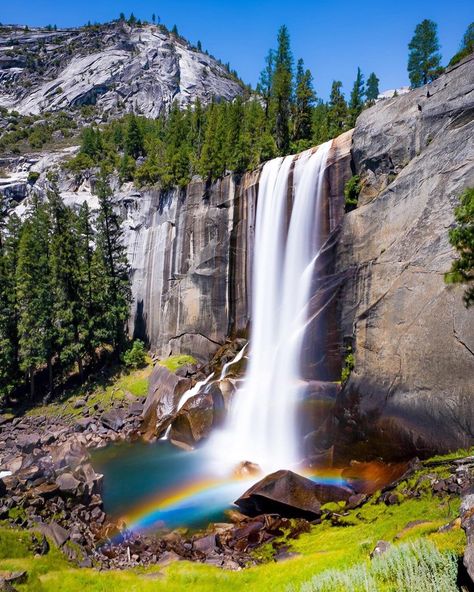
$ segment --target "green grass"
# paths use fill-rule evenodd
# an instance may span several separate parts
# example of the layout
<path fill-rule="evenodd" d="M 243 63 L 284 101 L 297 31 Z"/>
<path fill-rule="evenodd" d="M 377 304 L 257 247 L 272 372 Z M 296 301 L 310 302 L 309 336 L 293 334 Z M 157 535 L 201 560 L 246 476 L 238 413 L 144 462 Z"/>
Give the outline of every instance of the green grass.
<path fill-rule="evenodd" d="M 113 404 L 124 399 L 128 393 L 136 397 L 145 397 L 147 393 L 149 375 L 151 374 L 152 366 L 148 359 L 148 365 L 144 368 L 129 372 L 122 372 L 102 381 L 96 380 L 89 389 L 93 391 L 88 397 L 86 406 L 75 408 L 75 403 L 80 399 L 84 399 L 84 387 L 79 387 L 68 392 L 68 396 L 48 404 L 34 407 L 25 413 L 29 416 L 38 416 L 59 417 L 67 421 L 73 421 L 81 417 L 87 407 L 92 414 L 95 405 L 99 405 L 104 410 L 111 408 Z"/>
<path fill-rule="evenodd" d="M 197 364 L 197 360 L 193 357 L 189 355 L 175 355 L 159 361 L 159 365 L 166 367 L 170 371 L 174 373 L 183 366 L 188 364 L 192 365 Z"/>
<path fill-rule="evenodd" d="M 306 582 L 300 588 L 300 592 L 339 592 L 343 590 L 350 590 L 352 592 L 431 592 L 435 590 L 445 592 L 457 592 L 457 557 L 452 551 L 442 552 L 432 542 L 425 539 L 418 539 L 410 543 L 401 544 L 392 547 L 382 555 L 359 563 L 348 569 L 328 570 Z M 297 590 L 293 586 L 290 590 Z"/>
<path fill-rule="evenodd" d="M 35 558 L 28 549 L 28 536 L 21 531 L 0 529 L 0 570 L 25 569 L 32 575 L 27 583 L 18 587 L 19 592 L 109 592 L 175 592 L 191 589 L 195 592 L 260 591 L 285 592 L 290 584 L 298 589 L 301 584 L 328 570 L 344 570 L 367 563 L 369 555 L 380 539 L 399 545 L 423 539 L 433 543 L 439 550 L 462 554 L 465 544 L 465 534 L 458 526 L 449 532 L 438 533 L 439 528 L 459 516 L 459 499 L 440 498 L 421 488 L 421 497 L 417 499 L 403 499 L 399 505 L 389 506 L 376 502 L 376 497 L 361 508 L 348 512 L 342 519 L 342 526 L 333 526 L 329 520 L 312 527 L 311 532 L 301 535 L 299 539 L 284 541 L 297 556 L 278 563 L 271 560 L 272 548 L 270 543 L 258 551 L 258 556 L 270 560 L 266 563 L 236 572 L 224 571 L 216 567 L 196 563 L 178 562 L 164 568 L 154 567 L 124 571 L 99 572 L 92 569 L 78 569 L 72 566 L 54 549 L 48 556 Z M 410 483 L 406 480 L 398 485 L 397 490 L 401 496 Z M 433 470 L 425 468 L 416 477 L 415 484 L 423 474 L 433 474 Z M 407 527 L 409 522 L 424 521 L 418 525 Z"/>

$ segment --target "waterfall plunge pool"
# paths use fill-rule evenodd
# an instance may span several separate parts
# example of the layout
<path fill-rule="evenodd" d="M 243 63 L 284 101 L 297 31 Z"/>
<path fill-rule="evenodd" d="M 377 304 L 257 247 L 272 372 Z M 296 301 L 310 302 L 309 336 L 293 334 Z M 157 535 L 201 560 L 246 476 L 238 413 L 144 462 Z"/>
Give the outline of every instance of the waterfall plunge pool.
<path fill-rule="evenodd" d="M 206 447 L 192 451 L 183 451 L 165 440 L 160 440 L 153 444 L 138 441 L 114 443 L 91 452 L 92 462 L 96 471 L 104 475 L 103 497 L 105 510 L 112 519 L 125 524 L 127 529 L 136 531 L 148 529 L 156 531 L 180 528 L 202 529 L 214 522 L 228 521 L 224 511 L 237 507 L 232 503 L 255 483 L 262 478 L 263 474 L 239 478 L 231 474 L 227 475 L 217 472 Z M 347 485 L 357 481 L 359 489 L 371 493 L 397 478 L 406 470 L 406 463 L 387 464 L 376 461 L 343 468 L 298 469 L 294 467 L 295 471 L 317 483 L 329 485 Z"/>
<path fill-rule="evenodd" d="M 163 439 L 153 444 L 138 442 L 128 443 L 124 442 L 111 444 L 106 447 L 92 451 L 91 457 L 95 470 L 104 475 L 103 499 L 106 512 L 115 520 L 123 520 L 129 530 L 152 528 L 158 530 L 162 528 L 170 529 L 181 527 L 202 528 L 211 523 L 225 520 L 225 510 L 231 508 L 238 497 L 259 478 L 244 479 L 217 477 L 211 470 L 207 470 L 208 458 L 205 450 L 183 451 Z"/>

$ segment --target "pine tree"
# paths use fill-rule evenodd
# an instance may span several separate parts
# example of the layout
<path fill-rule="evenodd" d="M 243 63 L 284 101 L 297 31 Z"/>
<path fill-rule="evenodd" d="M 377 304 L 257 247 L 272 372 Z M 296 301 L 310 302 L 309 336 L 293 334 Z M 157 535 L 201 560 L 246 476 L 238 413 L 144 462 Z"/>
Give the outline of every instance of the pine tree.
<path fill-rule="evenodd" d="M 84 353 L 91 358 L 95 358 L 95 351 L 96 343 L 94 336 L 96 326 L 100 324 L 99 312 L 95 310 L 94 306 L 93 291 L 93 269 L 92 264 L 94 251 L 93 244 L 94 232 L 92 226 L 90 210 L 86 201 L 81 207 L 76 222 L 78 244 L 77 245 L 77 270 L 79 278 L 80 289 L 79 293 L 83 315 L 81 319 L 82 325 L 80 329 Z"/>
<path fill-rule="evenodd" d="M 358 116 L 359 116 L 363 108 L 364 104 L 364 78 L 359 67 L 357 70 L 357 75 L 352 88 L 349 105 L 349 126 L 354 127 Z"/>
<path fill-rule="evenodd" d="M 283 24 L 278 33 L 278 46 L 275 56 L 274 73 L 272 83 L 272 96 L 273 126 L 276 143 L 281 154 L 286 154 L 289 148 L 290 132 L 289 128 L 292 96 L 292 73 L 293 59 L 290 47 L 290 40 L 287 27 Z"/>
<path fill-rule="evenodd" d="M 156 22 L 156 16 L 154 12 L 152 15 L 152 21 L 154 25 Z"/>
<path fill-rule="evenodd" d="M 202 52 L 202 44 L 200 40 L 198 40 L 197 45 L 197 47 L 198 51 Z"/>
<path fill-rule="evenodd" d="M 97 337 L 102 338 L 103 342 L 111 344 L 118 355 L 123 348 L 127 337 L 125 329 L 128 318 L 131 299 L 131 293 L 129 273 L 129 266 L 123 239 L 123 233 L 120 216 L 114 211 L 111 189 L 106 176 L 102 173 L 96 186 L 100 209 L 97 221 L 96 246 L 92 264 L 95 285 L 93 291 L 96 300 L 94 306 L 101 318 L 100 328 Z"/>
<path fill-rule="evenodd" d="M 125 154 L 135 159 L 144 154 L 144 146 L 143 137 L 142 133 L 138 124 L 137 118 L 132 114 L 129 118 L 126 132 L 125 141 Z"/>
<path fill-rule="evenodd" d="M 339 81 L 333 81 L 331 91 L 329 103 L 328 121 L 328 125 L 330 137 L 335 137 L 347 129 L 348 113 L 347 103 L 342 92 L 342 83 Z"/>
<path fill-rule="evenodd" d="M 48 203 L 51 222 L 50 253 L 50 262 L 55 332 L 56 348 L 60 361 L 67 370 L 75 363 L 77 363 L 81 376 L 85 351 L 82 337 L 85 313 L 81 291 L 81 277 L 78 263 L 79 255 L 79 244 L 77 218 L 76 214 L 71 209 L 66 207 L 60 195 L 55 179 L 53 177 L 48 195 Z"/>
<path fill-rule="evenodd" d="M 173 25 L 173 27 L 171 31 L 172 35 L 175 35 L 173 36 L 178 37 L 179 35 L 177 25 L 175 25 L 177 24 Z"/>
<path fill-rule="evenodd" d="M 16 304 L 16 280 L 15 275 L 21 226 L 19 219 L 13 214 L 5 226 L 0 218 L 0 401 L 12 394 L 19 382 L 18 343 L 18 334 Z"/>
<path fill-rule="evenodd" d="M 128 20 L 128 24 L 131 26 L 133 26 L 137 24 L 137 20 L 135 16 L 132 11 Z"/>
<path fill-rule="evenodd" d="M 31 395 L 33 398 L 35 391 L 35 374 L 38 368 L 47 365 L 49 372 L 49 389 L 52 393 L 52 360 L 54 352 L 55 333 L 54 329 L 51 275 L 49 256 L 49 237 L 50 229 L 49 218 L 46 206 L 41 204 L 36 197 L 33 201 L 33 207 L 30 215 L 23 226 L 19 246 L 16 278 L 17 302 L 19 317 L 18 324 L 20 365 L 21 369 L 29 374 Z"/>
<path fill-rule="evenodd" d="M 409 44 L 409 50 L 408 71 L 411 84 L 413 88 L 419 87 L 432 81 L 438 77 L 442 70 L 440 66 L 441 58 L 437 33 L 437 26 L 435 22 L 426 19 L 416 26 L 414 35 Z"/>
<path fill-rule="evenodd" d="M 293 140 L 297 142 L 300 141 L 306 141 L 308 145 L 311 139 L 312 129 L 312 112 L 315 99 L 315 95 L 312 84 L 312 76 L 309 69 L 304 70 L 304 63 L 302 59 L 299 59 L 297 64 L 295 102 L 294 111 L 294 125 Z M 299 146 L 300 149 L 305 146 Z"/>
<path fill-rule="evenodd" d="M 466 307 L 474 306 L 474 188 L 471 187 L 466 189 L 460 197 L 460 203 L 455 209 L 455 218 L 456 224 L 449 231 L 449 242 L 456 250 L 459 256 L 452 264 L 451 269 L 445 276 L 446 283 L 458 283 L 467 285 L 464 295 L 464 300 Z"/>
<path fill-rule="evenodd" d="M 124 13 L 122 11 L 119 16 L 119 21 L 121 22 L 125 22 L 126 18 Z"/>
<path fill-rule="evenodd" d="M 205 120 L 205 115 L 203 107 L 198 96 L 194 104 L 194 108 L 191 113 L 191 123 L 189 133 L 189 142 L 193 149 L 192 154 L 190 158 L 193 172 L 197 172 L 199 167 L 199 161 L 201 157 L 201 152 L 204 138 Z"/>
<path fill-rule="evenodd" d="M 333 137 L 330 132 L 329 109 L 329 105 L 321 100 L 319 100 L 313 110 L 312 121 L 312 128 L 313 132 L 312 137 L 312 141 L 313 145 L 318 145 L 325 142 Z"/>
<path fill-rule="evenodd" d="M 265 67 L 260 74 L 259 81 L 257 85 L 257 91 L 263 98 L 265 106 L 265 115 L 268 120 L 269 115 L 270 104 L 272 93 L 272 87 L 274 74 L 275 58 L 275 53 L 273 49 L 270 49 L 265 59 Z"/>
<path fill-rule="evenodd" d="M 82 130 L 81 136 L 81 153 L 88 155 L 94 163 L 98 163 L 102 154 L 103 148 L 102 138 L 101 134 L 99 130 L 92 127 L 87 127 Z"/>
<path fill-rule="evenodd" d="M 217 140 L 217 131 L 219 114 L 218 107 L 215 103 L 211 103 L 206 114 L 206 122 L 204 138 L 199 165 L 199 174 L 205 179 L 209 180 L 215 177 L 215 172 L 218 168 L 218 162 L 219 158 Z"/>
<path fill-rule="evenodd" d="M 378 97 L 379 93 L 379 80 L 373 71 L 369 76 L 367 80 L 366 87 L 366 99 L 369 105 L 373 105 Z"/>
<path fill-rule="evenodd" d="M 450 66 L 454 65 L 459 62 L 465 57 L 473 52 L 474 52 L 474 21 L 468 27 L 463 37 L 461 45 L 459 50 L 452 58 L 449 63 Z"/>
<path fill-rule="evenodd" d="M 468 27 L 463 37 L 461 48 L 461 50 L 466 51 L 468 55 L 474 51 L 474 21 Z"/>
<path fill-rule="evenodd" d="M 235 172 L 244 172 L 248 166 L 249 156 L 246 143 L 243 137 L 243 129 L 245 113 L 241 97 L 238 97 L 234 102 L 230 104 L 227 113 L 227 125 L 225 143 L 227 147 L 227 165 L 229 169 Z"/>

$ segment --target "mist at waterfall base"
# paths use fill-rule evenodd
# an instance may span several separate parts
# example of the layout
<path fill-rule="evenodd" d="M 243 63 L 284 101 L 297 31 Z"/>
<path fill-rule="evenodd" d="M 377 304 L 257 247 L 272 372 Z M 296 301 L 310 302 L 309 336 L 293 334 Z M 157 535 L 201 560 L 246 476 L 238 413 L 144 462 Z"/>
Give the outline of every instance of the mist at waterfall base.
<path fill-rule="evenodd" d="M 290 469 L 306 474 L 299 465 L 300 458 L 296 418 L 296 411 L 301 392 L 301 358 L 304 336 L 308 321 L 308 305 L 314 268 L 322 242 L 322 199 L 324 175 L 331 142 L 326 142 L 314 152 L 310 150 L 299 155 L 275 159 L 265 164 L 260 179 L 257 206 L 252 281 L 252 323 L 249 364 L 242 387 L 235 394 L 227 422 L 223 429 L 213 433 L 205 446 L 192 452 L 180 451 L 164 439 L 152 446 L 138 443 L 115 445 L 96 454 L 95 465 L 105 476 L 104 502 L 109 514 L 123 517 L 128 528 L 196 526 L 222 518 L 224 510 L 261 476 L 280 469 Z M 235 478 L 235 466 L 246 461 L 254 463 L 262 469 L 262 475 L 240 479 Z M 344 483 L 340 476 L 330 472 L 307 476 L 321 483 Z M 178 408 L 210 383 L 211 376 L 183 395 Z M 224 366 L 220 379 L 227 372 Z"/>

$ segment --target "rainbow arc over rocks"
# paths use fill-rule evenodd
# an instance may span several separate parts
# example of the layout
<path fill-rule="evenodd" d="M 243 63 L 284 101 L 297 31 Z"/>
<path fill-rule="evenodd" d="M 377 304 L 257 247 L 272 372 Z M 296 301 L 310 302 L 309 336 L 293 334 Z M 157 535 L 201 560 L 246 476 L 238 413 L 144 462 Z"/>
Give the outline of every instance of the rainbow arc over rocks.
<path fill-rule="evenodd" d="M 223 479 L 207 478 L 200 480 L 186 483 L 171 489 L 162 491 L 135 507 L 121 519 L 129 530 L 141 530 L 151 528 L 158 529 L 162 527 L 170 528 L 201 523 L 209 517 L 209 508 L 215 509 L 216 515 L 221 514 L 232 505 L 232 501 L 236 499 L 262 477 L 254 476 L 250 478 L 234 478 Z M 299 473 L 315 482 L 322 484 L 340 486 L 347 485 L 347 481 L 341 477 L 341 471 L 336 469 L 326 469 L 324 470 L 304 470 Z"/>

